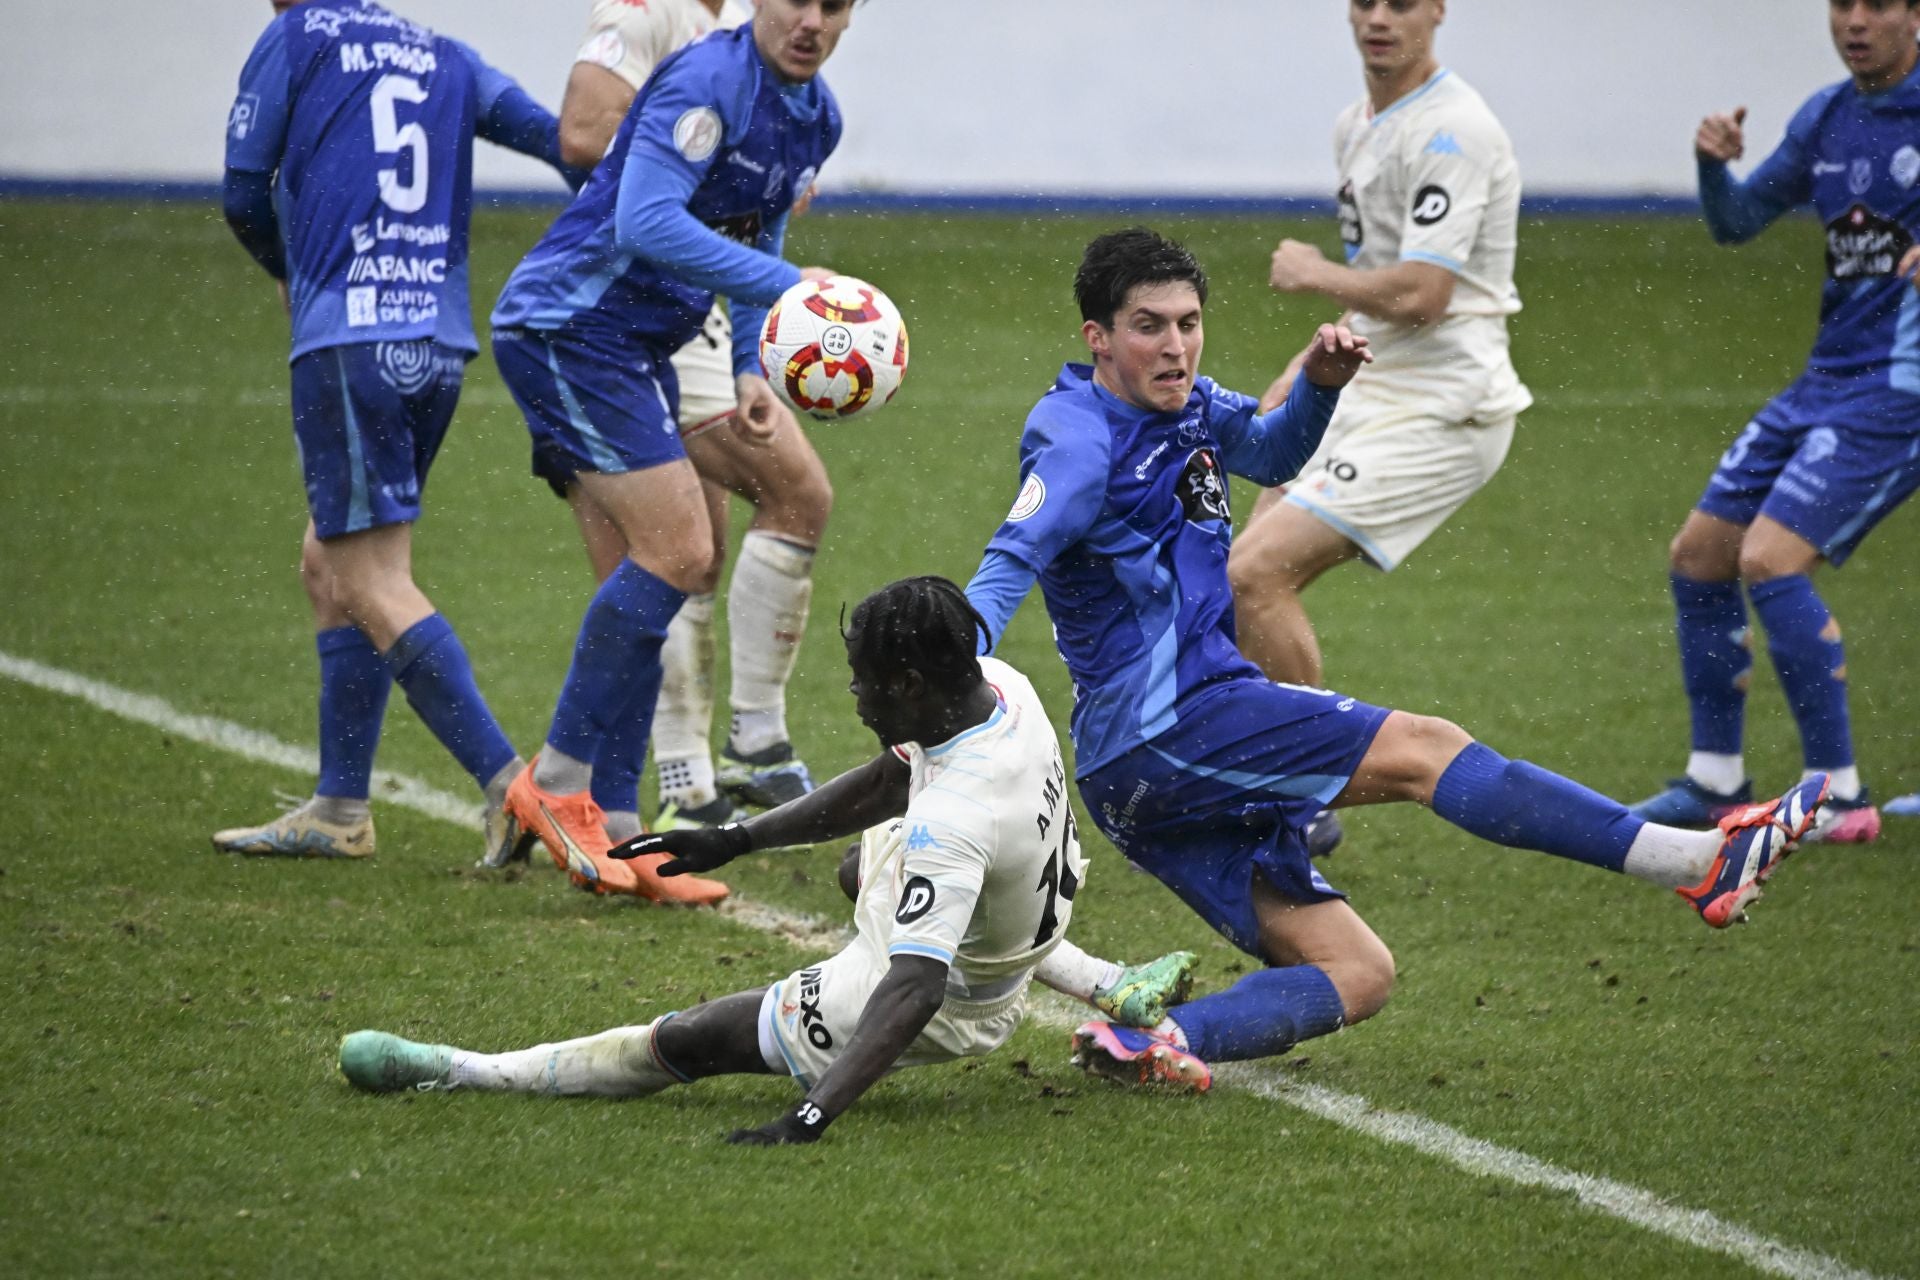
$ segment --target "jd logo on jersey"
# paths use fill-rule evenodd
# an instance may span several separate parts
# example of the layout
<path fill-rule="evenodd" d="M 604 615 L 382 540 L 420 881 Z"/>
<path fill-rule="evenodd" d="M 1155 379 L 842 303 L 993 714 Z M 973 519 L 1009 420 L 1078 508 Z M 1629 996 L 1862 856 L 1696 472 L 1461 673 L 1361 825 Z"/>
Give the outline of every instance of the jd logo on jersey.
<path fill-rule="evenodd" d="M 1186 520 L 1191 522 L 1230 521 L 1231 517 L 1227 489 L 1212 451 L 1208 449 L 1198 449 L 1191 455 L 1179 478 L 1176 492 L 1182 505 Z"/>
<path fill-rule="evenodd" d="M 1430 226 L 1442 220 L 1450 212 L 1451 202 L 1448 192 L 1440 185 L 1426 185 L 1419 190 L 1414 199 L 1411 216 L 1413 221 L 1419 226 Z"/>
<path fill-rule="evenodd" d="M 907 879 L 895 917 L 897 923 L 908 924 L 925 916 L 932 908 L 935 896 L 933 884 L 923 876 L 914 876 Z"/>

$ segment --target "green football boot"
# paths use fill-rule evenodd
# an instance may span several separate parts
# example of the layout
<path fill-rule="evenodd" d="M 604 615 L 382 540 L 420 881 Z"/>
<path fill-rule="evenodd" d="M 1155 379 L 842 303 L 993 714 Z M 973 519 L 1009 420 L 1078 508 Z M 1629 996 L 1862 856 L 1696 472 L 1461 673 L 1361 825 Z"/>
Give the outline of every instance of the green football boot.
<path fill-rule="evenodd" d="M 1149 1029 L 1165 1018 L 1170 1007 L 1187 1000 L 1197 959 L 1196 954 L 1182 949 L 1142 965 L 1124 968 L 1120 977 L 1111 987 L 1095 988 L 1092 1004 L 1117 1024 Z"/>
<path fill-rule="evenodd" d="M 348 1081 L 356 1087 L 371 1092 L 444 1089 L 451 1086 L 450 1073 L 454 1051 L 453 1046 L 417 1043 L 380 1031 L 360 1030 L 343 1037 L 339 1051 L 339 1068 Z"/>

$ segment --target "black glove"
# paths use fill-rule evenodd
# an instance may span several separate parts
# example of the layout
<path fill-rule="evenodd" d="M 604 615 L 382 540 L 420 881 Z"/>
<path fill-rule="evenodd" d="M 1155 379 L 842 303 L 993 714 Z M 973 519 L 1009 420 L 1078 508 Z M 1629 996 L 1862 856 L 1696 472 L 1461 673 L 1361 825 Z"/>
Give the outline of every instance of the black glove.
<path fill-rule="evenodd" d="M 809 1101 L 803 1101 L 798 1108 L 775 1121 L 756 1129 L 743 1129 L 732 1132 L 726 1140 L 732 1145 L 769 1146 L 810 1143 L 818 1140 L 829 1121 L 819 1107 Z"/>
<path fill-rule="evenodd" d="M 656 833 L 645 833 L 613 845 L 609 852 L 611 857 L 623 860 L 645 855 L 662 854 L 670 856 L 673 860 L 660 865 L 656 872 L 662 876 L 711 871 L 750 851 L 753 846 L 752 838 L 739 823 L 730 823 L 717 828 L 699 827 Z"/>

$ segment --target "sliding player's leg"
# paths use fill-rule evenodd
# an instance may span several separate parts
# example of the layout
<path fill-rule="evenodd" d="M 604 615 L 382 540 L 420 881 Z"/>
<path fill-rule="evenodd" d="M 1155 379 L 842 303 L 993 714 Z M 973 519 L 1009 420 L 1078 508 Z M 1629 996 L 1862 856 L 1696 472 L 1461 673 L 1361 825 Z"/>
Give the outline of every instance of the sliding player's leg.
<path fill-rule="evenodd" d="M 416 1042 L 379 1031 L 356 1031 L 343 1039 L 339 1053 L 339 1069 L 354 1086 L 373 1092 L 461 1089 L 566 1096 L 637 1097 L 706 1076 L 734 1073 L 770 1073 L 784 1068 L 769 1064 L 761 1052 L 758 1025 L 765 988 L 733 994 L 678 1014 L 667 1014 L 644 1025 L 615 1028 L 590 1036 L 491 1054 L 444 1045 Z"/>

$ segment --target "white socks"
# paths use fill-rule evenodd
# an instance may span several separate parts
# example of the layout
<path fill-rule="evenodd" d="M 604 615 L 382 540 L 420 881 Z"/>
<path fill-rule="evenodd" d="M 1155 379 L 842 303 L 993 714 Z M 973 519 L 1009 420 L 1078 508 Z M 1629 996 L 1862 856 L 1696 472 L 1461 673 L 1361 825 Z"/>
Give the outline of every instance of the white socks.
<path fill-rule="evenodd" d="M 1704 879 L 1724 839 L 1719 830 L 1693 831 L 1647 823 L 1638 832 L 1628 852 L 1622 869 L 1625 873 L 1670 889 L 1695 887 Z"/>
<path fill-rule="evenodd" d="M 1034 977 L 1052 990 L 1090 1003 L 1096 990 L 1114 985 L 1123 975 L 1123 966 L 1090 955 L 1066 939 L 1061 939 L 1034 970 Z"/>
<path fill-rule="evenodd" d="M 714 701 L 713 684 L 716 650 L 713 628 L 715 596 L 708 593 L 688 597 L 670 624 L 662 651 L 663 682 L 656 708 L 652 742 L 662 804 L 671 801 L 690 808 L 710 803 L 716 798 L 709 738 Z"/>
<path fill-rule="evenodd" d="M 656 1062 L 649 1046 L 659 1020 L 644 1026 L 617 1028 L 591 1036 L 499 1054 L 483 1054 L 455 1050 L 450 1071 L 451 1086 L 495 1092 L 521 1092 L 563 1096 L 634 1097 L 658 1092 L 679 1081 Z"/>
<path fill-rule="evenodd" d="M 1802 782 L 1816 773 L 1824 772 L 1830 775 L 1830 799 L 1848 801 L 1858 799 L 1862 788 L 1857 765 L 1821 770 L 1810 769 L 1803 772 Z"/>
<path fill-rule="evenodd" d="M 1748 780 L 1742 754 L 1722 754 L 1694 751 L 1689 755 L 1685 770 L 1687 776 L 1705 788 L 1723 795 L 1737 791 Z"/>
<path fill-rule="evenodd" d="M 789 740 L 785 720 L 785 692 L 808 620 L 812 589 L 811 568 L 814 552 L 770 534 L 750 530 L 742 541 L 728 590 L 733 719 L 732 746 L 746 755 Z"/>

